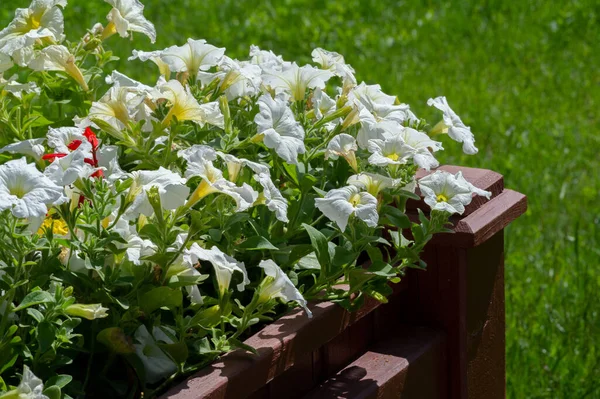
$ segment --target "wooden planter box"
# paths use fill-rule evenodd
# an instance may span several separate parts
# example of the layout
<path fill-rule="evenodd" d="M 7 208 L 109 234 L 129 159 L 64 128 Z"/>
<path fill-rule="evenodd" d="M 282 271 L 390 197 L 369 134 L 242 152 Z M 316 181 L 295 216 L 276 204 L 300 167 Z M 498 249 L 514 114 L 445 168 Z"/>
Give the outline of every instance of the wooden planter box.
<path fill-rule="evenodd" d="M 504 188 L 502 175 L 491 171 L 461 167 L 465 178 L 477 187 L 492 191 L 492 200 L 476 197 L 464 214 L 453 221 L 455 234 L 438 235 L 427 247 L 423 256 L 428 265 L 427 271 L 410 270 L 402 282 L 394 286 L 394 293 L 387 304 L 368 299 L 363 308 L 352 314 L 329 302 L 311 304 L 314 317 L 309 320 L 299 308 L 264 328 L 244 342 L 257 349 L 258 355 L 237 351 L 226 354 L 214 363 L 168 391 L 162 398 L 180 399 L 219 398 L 235 399 L 240 398 L 272 399 L 317 398 L 505 398 L 505 386 L 504 241 L 504 228 L 526 210 L 526 196 Z M 412 202 L 407 213 L 416 213 L 416 208 L 427 209 L 422 203 Z M 456 172 L 459 167 L 443 166 L 444 171 Z"/>

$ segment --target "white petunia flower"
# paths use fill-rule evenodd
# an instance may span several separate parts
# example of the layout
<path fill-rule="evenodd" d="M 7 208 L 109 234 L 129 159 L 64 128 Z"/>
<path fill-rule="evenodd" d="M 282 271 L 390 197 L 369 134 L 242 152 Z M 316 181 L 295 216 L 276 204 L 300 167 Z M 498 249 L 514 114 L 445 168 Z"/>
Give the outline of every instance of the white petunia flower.
<path fill-rule="evenodd" d="M 105 28 L 102 35 L 103 40 L 116 33 L 123 37 L 129 37 L 129 32 L 138 32 L 143 34 L 150 38 L 151 42 L 154 43 L 156 39 L 156 31 L 154 25 L 143 16 L 144 5 L 138 0 L 104 0 L 113 7 L 107 16 L 109 23 Z"/>
<path fill-rule="evenodd" d="M 368 85 L 364 82 L 361 82 L 360 84 L 352 89 L 348 95 L 349 101 L 357 103 L 358 101 L 370 111 L 373 111 L 372 107 L 374 104 L 383 105 L 393 105 L 396 100 L 395 96 L 388 95 L 381 90 L 381 86 L 377 84 L 375 85 Z"/>
<path fill-rule="evenodd" d="M 126 179 L 127 175 L 121 168 L 118 162 L 118 147 L 114 146 L 102 145 L 98 150 L 96 154 L 99 168 L 100 167 L 103 169 L 105 177 L 109 181 L 113 181 L 121 179 Z"/>
<path fill-rule="evenodd" d="M 42 49 L 40 53 L 35 58 L 29 62 L 28 67 L 37 71 L 61 71 L 66 73 L 74 79 L 81 87 L 85 91 L 89 90 L 87 83 L 81 71 L 75 63 L 75 58 L 64 45 L 52 45 Z"/>
<path fill-rule="evenodd" d="M 151 216 L 154 212 L 146 193 L 153 187 L 157 187 L 163 209 L 173 210 L 184 204 L 189 194 L 189 189 L 186 185 L 186 179 L 181 177 L 180 175 L 162 167 L 157 170 L 151 171 L 145 170 L 131 172 L 133 182 L 129 190 L 129 195 L 133 198 L 133 202 L 126 212 L 124 216 L 128 221 L 142 214 L 146 216 Z"/>
<path fill-rule="evenodd" d="M 372 173 L 364 172 L 357 175 L 353 175 L 348 178 L 347 183 L 366 191 L 375 197 L 382 191 L 389 188 L 397 188 L 403 182 L 399 179 L 395 179 L 378 174 Z"/>
<path fill-rule="evenodd" d="M 432 153 L 443 149 L 442 144 L 439 142 L 432 140 L 427 134 L 418 131 L 409 127 L 405 127 L 400 131 L 399 135 L 409 147 L 413 149 L 412 155 L 413 161 L 418 166 L 427 170 L 438 167 L 439 163 L 435 158 Z"/>
<path fill-rule="evenodd" d="M 258 193 L 252 187 L 245 183 L 241 187 L 230 181 L 225 179 L 221 170 L 213 166 L 213 162 L 217 156 L 217 152 L 209 146 L 201 145 L 195 145 L 187 149 L 178 152 L 178 156 L 187 160 L 187 168 L 185 174 L 187 178 L 198 176 L 203 179 L 187 201 L 187 206 L 192 206 L 206 196 L 215 193 L 219 193 L 227 195 L 233 198 L 236 203 L 236 212 L 241 212 L 251 207 L 257 201 Z"/>
<path fill-rule="evenodd" d="M 325 159 L 337 159 L 340 155 L 347 161 L 354 171 L 358 171 L 358 167 L 355 153 L 358 149 L 356 141 L 353 136 L 343 133 L 335 136 L 328 144 L 325 153 Z"/>
<path fill-rule="evenodd" d="M 304 100 L 307 89 L 325 88 L 326 83 L 334 74 L 327 70 L 318 69 L 312 66 L 308 65 L 300 67 L 295 63 L 281 71 L 267 71 L 263 76 L 263 83 L 273 88 L 278 93 L 283 92 L 289 94 L 294 101 Z"/>
<path fill-rule="evenodd" d="M 249 168 L 256 174 L 269 174 L 269 166 L 261 163 L 254 162 L 244 158 L 238 158 L 230 154 L 226 154 L 220 151 L 217 151 L 216 154 L 226 163 L 228 171 L 228 179 L 232 182 L 236 182 L 238 178 L 242 168 L 245 166 Z"/>
<path fill-rule="evenodd" d="M 378 166 L 399 165 L 407 163 L 407 160 L 411 158 L 414 151 L 412 147 L 408 146 L 402 137 L 398 134 L 392 135 L 385 135 L 384 140 L 376 139 L 370 140 L 368 143 L 368 149 L 371 154 L 368 160 L 370 164 Z"/>
<path fill-rule="evenodd" d="M 46 138 L 40 138 L 36 139 L 30 139 L 11 144 L 8 145 L 0 149 L 0 153 L 8 152 L 14 154 L 22 154 L 30 156 L 36 160 L 40 160 L 45 151 L 43 144 L 46 140 Z"/>
<path fill-rule="evenodd" d="M 33 0 L 28 8 L 20 8 L 16 10 L 14 18 L 8 26 L 0 32 L 0 52 L 12 56 L 19 65 L 24 66 L 28 61 L 33 52 L 32 48 L 34 44 L 42 42 L 46 44 L 55 43 L 62 41 L 64 37 L 63 33 L 64 29 L 64 20 L 61 8 L 66 6 L 67 0 Z"/>
<path fill-rule="evenodd" d="M 178 257 L 168 269 L 166 277 L 170 278 L 174 276 L 199 277 L 202 277 L 202 281 L 210 276 L 207 275 L 202 275 L 196 268 L 196 263 L 192 263 L 188 256 L 186 259 L 182 253 Z M 203 299 L 197 284 L 185 286 L 186 291 L 192 304 L 203 304 Z M 187 233 L 182 233 L 177 236 L 175 243 L 172 247 L 175 251 L 179 251 L 184 244 L 187 238 Z"/>
<path fill-rule="evenodd" d="M 361 126 L 357 134 L 357 142 L 360 149 L 368 149 L 369 141 L 374 139 L 385 140 L 385 133 L 395 133 L 400 132 L 403 128 L 397 121 L 383 120 L 377 121 L 374 115 L 365 108 L 364 107 L 359 110 L 358 117 Z"/>
<path fill-rule="evenodd" d="M 41 93 L 41 89 L 33 82 L 29 82 L 21 83 L 17 81 L 19 75 L 14 75 L 7 80 L 2 77 L 0 72 L 0 91 L 3 95 L 6 91 L 6 93 L 10 93 L 17 98 L 21 99 L 24 94 L 28 94 L 32 93 L 39 94 Z"/>
<path fill-rule="evenodd" d="M 0 53 L 0 75 L 7 70 L 13 67 L 13 63 L 10 56 L 1 52 Z"/>
<path fill-rule="evenodd" d="M 337 189 L 333 189 L 328 192 L 324 198 L 319 198 L 315 199 L 315 206 L 327 217 L 338 225 L 341 231 L 345 231 L 350 216 L 354 214 L 361 220 L 362 220 L 370 227 L 376 227 L 378 222 L 379 216 L 377 210 L 377 199 L 372 195 L 367 192 L 362 192 L 355 186 L 351 185 Z"/>
<path fill-rule="evenodd" d="M 29 399 L 49 399 L 49 397 L 43 394 L 44 388 L 43 381 L 39 378 L 29 369 L 27 365 L 24 365 L 21 381 L 17 387 L 17 388 L 4 394 L 3 396 L 8 398 Z"/>
<path fill-rule="evenodd" d="M 130 225 L 128 221 L 122 218 L 117 221 L 113 229 L 116 232 L 126 241 L 126 244 L 120 243 L 116 243 L 118 248 L 126 248 L 126 253 L 127 259 L 135 265 L 141 265 L 143 261 L 140 259 L 143 257 L 149 256 L 155 253 L 157 249 L 157 247 L 151 240 L 143 239 L 139 236 L 134 225 Z"/>
<path fill-rule="evenodd" d="M 36 218 L 43 217 L 48 211 L 48 206 L 64 203 L 67 199 L 64 195 L 63 188 L 57 185 L 39 171 L 34 164 L 27 164 L 26 159 L 23 158 L 10 161 L 0 166 L 0 211 L 10 209 L 13 215 L 19 218 Z"/>
<path fill-rule="evenodd" d="M 285 223 L 288 223 L 287 211 L 288 205 L 287 201 L 285 198 L 273 183 L 269 174 L 267 173 L 259 173 L 254 176 L 254 179 L 260 183 L 263 188 L 263 192 L 261 194 L 262 199 L 258 200 L 264 202 L 268 209 L 275 213 L 277 219 Z"/>
<path fill-rule="evenodd" d="M 144 365 L 146 381 L 152 384 L 157 382 L 171 375 L 177 371 L 177 365 L 171 358 L 161 350 L 156 341 L 161 338 L 161 340 L 168 344 L 173 343 L 164 333 L 161 333 L 159 328 L 154 326 L 152 336 L 143 323 L 137 329 L 134 335 L 136 343 L 134 345 L 136 353 Z"/>
<path fill-rule="evenodd" d="M 316 48 L 311 53 L 314 62 L 320 65 L 324 69 L 331 71 L 337 76 L 342 78 L 345 86 L 354 86 L 357 82 L 354 73 L 354 69 L 349 65 L 345 63 L 345 59 L 341 54 L 334 52 L 325 50 L 321 48 Z"/>
<path fill-rule="evenodd" d="M 443 134 L 447 132 L 452 139 L 463 144 L 463 152 L 470 155 L 476 154 L 478 151 L 474 144 L 475 141 L 474 136 L 469 127 L 464 124 L 460 118 L 450 107 L 445 97 L 441 96 L 434 99 L 430 98 L 427 102 L 428 106 L 433 106 L 443 112 L 443 124 L 445 125 L 442 129 Z"/>
<path fill-rule="evenodd" d="M 264 143 L 267 147 L 275 150 L 275 152 L 289 164 L 297 164 L 298 154 L 302 154 L 305 152 L 304 139 L 305 133 L 300 123 L 295 120 L 293 112 L 287 105 L 286 101 L 278 97 L 274 99 L 267 93 L 259 98 L 258 103 L 260 111 L 256 116 L 254 120 L 258 127 L 257 131 L 259 135 L 264 135 Z"/>
<path fill-rule="evenodd" d="M 161 58 L 162 51 L 154 51 L 148 52 L 133 50 L 132 56 L 128 58 L 128 62 L 137 59 L 143 62 L 145 62 L 149 60 L 156 64 L 159 69 L 160 74 L 166 79 L 169 79 L 171 73 L 169 65 Z"/>
<path fill-rule="evenodd" d="M 168 124 L 174 116 L 179 121 L 184 121 L 189 120 L 203 126 L 207 123 L 222 128 L 224 127 L 224 117 L 220 110 L 218 102 L 199 104 L 192 94 L 189 87 L 185 87 L 177 80 L 172 80 L 160 86 L 161 95 L 160 97 L 166 99 L 170 108 L 168 113 L 163 122 L 163 125 Z"/>
<path fill-rule="evenodd" d="M 219 64 L 219 69 L 216 73 L 203 72 L 199 72 L 198 79 L 206 86 L 216 79 L 220 82 L 219 90 L 224 93 L 229 101 L 238 98 L 246 96 L 253 96 L 260 93 L 260 86 L 262 82 L 261 76 L 262 70 L 256 65 L 231 59 L 224 55 Z"/>
<path fill-rule="evenodd" d="M 105 77 L 106 83 L 110 85 L 128 88 L 132 93 L 141 94 L 152 95 L 156 95 L 157 93 L 156 89 L 133 79 L 122 73 L 115 70 L 113 70 L 110 75 Z"/>
<path fill-rule="evenodd" d="M 220 294 L 223 295 L 229 288 L 232 276 L 234 272 L 238 272 L 242 274 L 243 280 L 237 287 L 238 291 L 243 291 L 246 285 L 250 283 L 244 263 L 238 261 L 232 257 L 224 253 L 218 248 L 214 246 L 209 250 L 200 247 L 197 243 L 193 243 L 189 249 L 184 250 L 183 254 L 185 261 L 195 265 L 200 260 L 210 262 L 214 268 L 217 282 Z"/>
<path fill-rule="evenodd" d="M 318 88 L 313 91 L 312 100 L 313 110 L 316 118 L 319 120 L 328 115 L 336 111 L 336 102 L 330 97 L 322 90 L 323 89 Z M 336 123 L 331 123 L 331 125 L 327 126 L 327 130 L 332 130 Z"/>
<path fill-rule="evenodd" d="M 465 206 L 471 203 L 473 194 L 483 196 L 489 199 L 492 193 L 478 188 L 465 180 L 460 171 L 454 175 L 447 172 L 439 170 L 431 174 L 420 179 L 418 182 L 419 187 L 424 197 L 424 201 L 434 210 L 446 211 L 452 214 L 456 213 L 460 214 L 464 213 Z"/>
<path fill-rule="evenodd" d="M 162 51 L 160 57 L 169 67 L 172 72 L 187 72 L 192 78 L 196 77 L 199 71 L 205 71 L 212 67 L 217 65 L 225 52 L 225 48 L 218 48 L 209 44 L 203 39 L 198 40 L 188 39 L 186 44 L 182 46 L 172 46 Z"/>
<path fill-rule="evenodd" d="M 291 63 L 283 60 L 282 57 L 275 54 L 269 50 L 261 50 L 258 46 L 252 45 L 250 47 L 250 62 L 260 67 L 264 71 L 281 71 L 285 68 L 291 66 Z"/>
<path fill-rule="evenodd" d="M 76 149 L 82 150 L 86 155 L 91 154 L 92 147 L 88 140 L 84 135 L 84 129 L 76 127 L 62 127 L 58 128 L 50 128 L 47 134 L 47 138 L 49 147 L 54 148 L 55 152 L 58 153 L 67 154 Z"/>
<path fill-rule="evenodd" d="M 86 155 L 81 150 L 77 149 L 63 157 L 56 157 L 52 163 L 45 168 L 44 175 L 55 183 L 60 186 L 66 186 L 75 182 L 79 178 L 88 177 L 95 171 L 89 164 L 85 162 Z"/>
<path fill-rule="evenodd" d="M 268 301 L 269 299 L 276 298 L 280 298 L 287 302 L 295 301 L 303 307 L 309 318 L 312 318 L 312 313 L 307 306 L 307 302 L 302 295 L 289 278 L 277 264 L 273 260 L 267 259 L 269 260 L 263 260 L 258 264 L 264 271 L 267 277 L 266 278 L 260 289 L 259 299 L 259 303 Z"/>
<path fill-rule="evenodd" d="M 143 131 L 151 131 L 153 118 L 151 114 L 152 110 L 144 103 L 149 94 L 144 89 L 144 85 L 131 87 L 122 86 L 117 82 L 97 101 L 93 102 L 87 117 L 78 121 L 77 126 L 82 127 L 94 126 L 102 129 L 119 139 L 125 138 L 122 131 L 127 129 L 130 123 L 135 122 L 145 121 Z"/>
<path fill-rule="evenodd" d="M 78 273 L 87 274 L 88 270 L 85 264 L 85 260 L 82 253 L 78 250 L 71 251 L 68 247 L 63 247 L 58 257 L 60 263 L 64 266 L 69 270 Z"/>

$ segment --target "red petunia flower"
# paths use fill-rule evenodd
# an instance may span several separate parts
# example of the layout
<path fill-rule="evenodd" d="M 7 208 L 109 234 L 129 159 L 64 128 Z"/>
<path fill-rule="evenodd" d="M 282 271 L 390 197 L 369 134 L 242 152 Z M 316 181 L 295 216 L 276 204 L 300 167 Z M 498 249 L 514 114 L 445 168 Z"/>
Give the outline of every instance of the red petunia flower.
<path fill-rule="evenodd" d="M 53 162 L 55 159 L 64 157 L 68 154 L 62 153 L 49 153 L 51 154 L 46 154 L 42 156 L 43 161 L 44 160 L 46 160 L 49 162 Z"/>
<path fill-rule="evenodd" d="M 99 142 L 97 137 L 90 127 L 87 127 L 84 133 L 83 134 L 88 140 L 92 146 L 93 153 L 94 152 L 95 152 L 99 146 Z"/>

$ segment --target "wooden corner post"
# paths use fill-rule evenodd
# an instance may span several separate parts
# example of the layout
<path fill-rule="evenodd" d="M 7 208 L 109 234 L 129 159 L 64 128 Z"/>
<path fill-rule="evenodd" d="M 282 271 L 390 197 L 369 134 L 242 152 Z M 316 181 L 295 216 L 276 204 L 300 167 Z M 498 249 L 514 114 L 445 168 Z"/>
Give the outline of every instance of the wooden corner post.
<path fill-rule="evenodd" d="M 522 194 L 504 188 L 502 176 L 492 171 L 466 168 L 461 168 L 466 179 L 476 186 L 493 192 L 490 201 L 480 197 L 476 198 L 461 217 L 453 221 L 455 234 L 440 234 L 426 248 L 423 259 L 428 263 L 427 271 L 412 270 L 407 277 L 409 288 L 406 299 L 410 304 L 409 310 L 400 310 L 411 323 L 442 329 L 446 333 L 447 341 L 446 361 L 448 392 L 446 397 L 456 399 L 497 399 L 505 397 L 505 311 L 504 288 L 504 228 L 527 209 L 526 197 Z M 448 166 L 441 168 L 453 173 L 457 171 L 457 167 Z"/>

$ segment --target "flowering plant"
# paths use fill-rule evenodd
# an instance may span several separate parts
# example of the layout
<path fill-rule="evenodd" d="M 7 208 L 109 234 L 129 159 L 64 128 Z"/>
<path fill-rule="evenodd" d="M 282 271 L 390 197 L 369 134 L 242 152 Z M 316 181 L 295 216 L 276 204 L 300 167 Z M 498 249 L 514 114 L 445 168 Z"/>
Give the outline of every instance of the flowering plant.
<path fill-rule="evenodd" d="M 316 48 L 312 54 L 315 65 L 298 65 L 252 45 L 247 61 L 227 58 L 225 50 L 198 39 L 157 51 L 134 51 L 130 59 L 155 63 L 158 69 L 154 85 L 142 84 L 110 68 L 114 55 L 106 48 L 111 36 L 127 37 L 137 32 L 155 40 L 155 28 L 143 15 L 143 5 L 137 0 L 105 0 L 111 5 L 106 26 L 97 24 L 76 43 L 65 39 L 62 12 L 67 0 L 34 0 L 28 9 L 18 9 L 12 22 L 0 34 L 0 144 L 0 398 L 55 398 L 79 396 L 92 392 L 104 397 L 151 397 L 175 379 L 208 364 L 224 352 L 237 348 L 254 351 L 241 341 L 257 325 L 273 320 L 291 306 L 300 305 L 311 318 L 308 300 L 331 300 L 351 310 L 359 307 L 367 295 L 383 302 L 408 267 L 426 267 L 418 255 L 434 234 L 446 231 L 450 215 L 463 212 L 473 195 L 491 196 L 467 182 L 461 175 L 437 171 L 417 181 L 416 170 L 437 168 L 435 153 L 443 149 L 437 138 L 444 133 L 462 144 L 465 153 L 477 153 L 472 134 L 442 96 L 427 102 L 443 112 L 443 120 L 432 128 L 377 85 L 358 84 L 353 71 L 340 54 Z M 406 200 L 417 199 L 416 186 L 433 212 L 412 222 L 405 214 Z"/>

